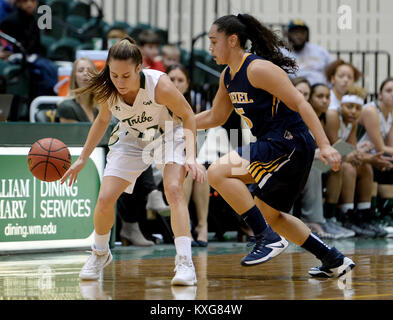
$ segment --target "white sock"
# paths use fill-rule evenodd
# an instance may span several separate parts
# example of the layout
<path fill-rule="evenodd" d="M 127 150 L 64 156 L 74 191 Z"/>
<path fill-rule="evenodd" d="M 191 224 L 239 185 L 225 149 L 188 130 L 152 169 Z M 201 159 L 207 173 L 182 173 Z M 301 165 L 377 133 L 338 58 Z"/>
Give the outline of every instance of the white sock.
<path fill-rule="evenodd" d="M 111 234 L 110 232 L 106 234 L 102 235 L 97 234 L 94 230 L 94 245 L 96 249 L 101 250 L 106 250 L 109 246 L 110 234 Z"/>
<path fill-rule="evenodd" d="M 192 259 L 191 242 L 191 238 L 190 238 L 186 236 L 175 237 L 174 241 L 177 255 L 181 256 L 179 255 L 185 256 L 189 259 Z"/>
<path fill-rule="evenodd" d="M 346 214 L 348 210 L 353 210 L 354 208 L 354 203 L 345 203 L 340 205 L 340 209 L 342 213 Z"/>
<path fill-rule="evenodd" d="M 357 208 L 360 210 L 366 209 L 370 209 L 371 207 L 371 202 L 361 202 L 357 204 Z"/>

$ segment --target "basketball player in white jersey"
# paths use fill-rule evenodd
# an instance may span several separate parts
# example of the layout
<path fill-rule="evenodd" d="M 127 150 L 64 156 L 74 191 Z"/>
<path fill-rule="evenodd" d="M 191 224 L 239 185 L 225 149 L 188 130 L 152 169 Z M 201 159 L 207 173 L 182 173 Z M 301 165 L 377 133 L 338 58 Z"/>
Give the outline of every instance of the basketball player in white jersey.
<path fill-rule="evenodd" d="M 135 182 L 139 175 L 150 166 L 154 159 L 158 168 L 162 168 L 165 194 L 171 209 L 171 222 L 176 250 L 175 269 L 176 273 L 171 282 L 172 285 L 194 285 L 197 281 L 191 253 L 191 240 L 189 214 L 183 191 L 183 184 L 187 170 L 197 181 L 202 182 L 205 178 L 204 168 L 195 162 L 195 138 L 196 126 L 194 113 L 184 97 L 176 88 L 168 76 L 160 71 L 152 70 L 142 70 L 142 54 L 132 38 L 125 38 L 111 47 L 104 69 L 91 77 L 89 86 L 79 90 L 76 94 L 83 94 L 87 92 L 94 92 L 100 105 L 100 111 L 90 130 L 82 153 L 62 178 L 61 184 L 69 177 L 69 184 L 74 183 L 79 172 L 84 166 L 89 156 L 102 138 L 108 127 L 112 114 L 120 120 L 114 129 L 109 142 L 110 149 L 94 214 L 94 242 L 91 255 L 79 274 L 81 280 L 96 280 L 105 266 L 111 262 L 112 256 L 108 245 L 115 216 L 115 203 L 122 192 L 132 193 Z"/>

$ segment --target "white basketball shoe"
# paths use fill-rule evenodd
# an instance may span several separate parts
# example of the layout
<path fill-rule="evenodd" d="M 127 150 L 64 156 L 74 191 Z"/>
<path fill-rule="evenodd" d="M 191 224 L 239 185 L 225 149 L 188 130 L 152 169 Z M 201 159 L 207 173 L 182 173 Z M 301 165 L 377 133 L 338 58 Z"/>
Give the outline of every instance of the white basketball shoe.
<path fill-rule="evenodd" d="M 111 252 L 109 248 L 105 250 L 100 250 L 96 249 L 93 244 L 92 249 L 92 253 L 80 272 L 79 277 L 82 280 L 95 280 L 99 279 L 101 273 L 106 266 L 109 265 L 112 260 L 112 256 Z"/>
<path fill-rule="evenodd" d="M 180 256 L 176 255 L 175 261 L 175 265 L 176 265 L 174 270 L 176 273 L 174 277 L 171 282 L 171 285 L 194 286 L 197 282 L 196 275 L 194 266 L 192 260 L 193 259 L 190 259 L 185 256 Z"/>

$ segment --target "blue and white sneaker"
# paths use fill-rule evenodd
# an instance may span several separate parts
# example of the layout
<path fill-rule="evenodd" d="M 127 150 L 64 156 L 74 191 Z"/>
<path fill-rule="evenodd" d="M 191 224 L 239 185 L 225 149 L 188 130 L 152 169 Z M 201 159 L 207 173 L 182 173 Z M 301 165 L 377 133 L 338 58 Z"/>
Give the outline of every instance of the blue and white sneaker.
<path fill-rule="evenodd" d="M 270 260 L 274 257 L 282 253 L 288 246 L 288 241 L 276 233 L 272 229 L 269 233 L 269 238 L 263 235 L 259 237 L 255 237 L 253 242 L 251 244 L 255 241 L 255 245 L 249 254 L 240 261 L 243 266 L 250 266 L 259 264 L 264 263 Z"/>
<path fill-rule="evenodd" d="M 346 257 L 333 246 L 330 251 L 322 261 L 322 265 L 318 267 L 314 267 L 309 270 L 309 274 L 314 277 L 333 278 L 337 278 L 342 276 L 350 271 L 355 267 L 355 263 L 350 259 Z"/>

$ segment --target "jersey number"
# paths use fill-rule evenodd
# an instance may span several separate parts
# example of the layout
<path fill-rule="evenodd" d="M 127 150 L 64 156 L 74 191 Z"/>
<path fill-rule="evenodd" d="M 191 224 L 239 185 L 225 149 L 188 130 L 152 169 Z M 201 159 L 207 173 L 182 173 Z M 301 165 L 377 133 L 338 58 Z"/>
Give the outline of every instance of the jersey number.
<path fill-rule="evenodd" d="M 235 112 L 241 116 L 245 121 L 250 129 L 253 127 L 253 123 L 252 122 L 248 117 L 244 116 L 244 112 L 245 113 L 243 108 L 235 108 Z"/>

